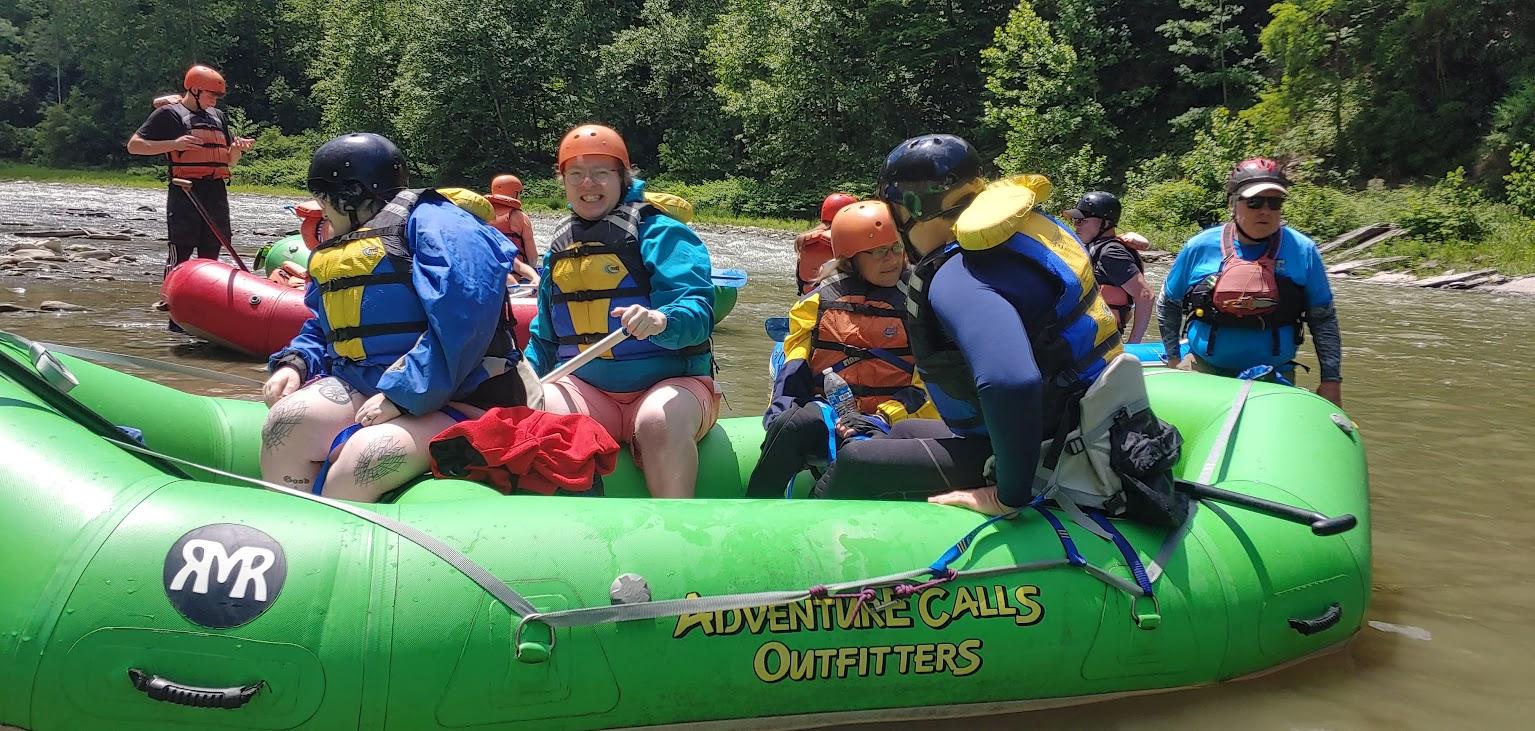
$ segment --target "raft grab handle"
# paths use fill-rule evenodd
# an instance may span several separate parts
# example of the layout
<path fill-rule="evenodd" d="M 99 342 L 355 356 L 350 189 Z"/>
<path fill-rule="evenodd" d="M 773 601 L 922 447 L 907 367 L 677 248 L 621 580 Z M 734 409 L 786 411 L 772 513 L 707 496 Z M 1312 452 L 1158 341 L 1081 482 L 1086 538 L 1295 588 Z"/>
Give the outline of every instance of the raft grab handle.
<path fill-rule="evenodd" d="M 1314 618 L 1307 619 L 1303 618 L 1289 618 L 1288 626 L 1303 636 L 1310 636 L 1324 631 L 1336 625 L 1342 618 L 1342 609 L 1340 603 L 1334 602 L 1320 615 Z"/>
<path fill-rule="evenodd" d="M 129 668 L 128 676 L 134 688 L 144 693 L 153 700 L 200 708 L 236 709 L 245 706 L 259 690 L 267 684 L 264 680 L 259 680 L 253 684 L 223 688 L 211 688 L 181 684 L 166 678 L 135 668 Z"/>
<path fill-rule="evenodd" d="M 1245 508 L 1284 520 L 1309 526 L 1313 535 L 1328 536 L 1344 533 L 1357 526 L 1357 518 L 1351 514 L 1329 517 L 1317 512 L 1199 483 L 1180 480 L 1175 482 L 1176 489 L 1199 499 L 1221 502 Z"/>

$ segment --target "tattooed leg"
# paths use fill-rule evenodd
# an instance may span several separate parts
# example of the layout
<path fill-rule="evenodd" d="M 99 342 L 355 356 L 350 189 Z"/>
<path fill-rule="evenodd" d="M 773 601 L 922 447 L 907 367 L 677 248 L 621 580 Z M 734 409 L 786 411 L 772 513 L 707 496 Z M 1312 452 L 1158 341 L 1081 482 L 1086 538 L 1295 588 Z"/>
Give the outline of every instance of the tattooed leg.
<path fill-rule="evenodd" d="M 330 497 L 366 502 L 375 501 L 382 495 L 426 473 L 429 461 L 427 448 L 431 438 L 454 423 L 452 419 L 439 413 L 424 416 L 404 416 L 383 424 L 359 430 L 339 451 L 326 478 L 324 494 Z"/>
<path fill-rule="evenodd" d="M 316 390 L 318 394 L 334 404 L 341 405 L 352 405 L 354 396 L 360 398 L 360 394 L 342 381 L 334 377 L 326 377 L 315 382 L 309 387 Z"/>
<path fill-rule="evenodd" d="M 308 490 L 317 474 L 327 448 L 336 434 L 353 420 L 355 409 L 350 395 L 341 403 L 332 398 L 338 393 L 334 388 L 323 394 L 328 380 L 337 387 L 342 395 L 356 394 L 334 379 L 324 379 L 286 397 L 273 406 L 261 431 L 260 461 L 263 479 L 297 489 Z"/>

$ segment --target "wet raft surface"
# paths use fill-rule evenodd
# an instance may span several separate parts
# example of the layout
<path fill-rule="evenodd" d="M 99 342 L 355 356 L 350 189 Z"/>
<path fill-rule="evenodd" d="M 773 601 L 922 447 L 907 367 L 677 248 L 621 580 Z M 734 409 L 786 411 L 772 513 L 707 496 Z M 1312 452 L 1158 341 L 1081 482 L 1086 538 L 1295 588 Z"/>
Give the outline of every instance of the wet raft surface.
<path fill-rule="evenodd" d="M 1535 546 L 1535 502 L 1529 498 L 1535 483 L 1535 389 L 1528 365 L 1535 361 L 1535 299 L 1396 288 L 1344 282 L 1337 287 L 1345 341 L 1345 398 L 1368 443 L 1373 499 L 1375 586 L 1368 627 L 1349 651 L 1261 679 L 1198 690 L 1011 717 L 992 717 L 965 722 L 967 728 L 1068 727 L 1105 723 L 1116 728 L 1220 728 L 1519 727 L 1535 709 L 1525 678 L 1535 646 L 1525 609 L 1535 601 L 1535 568 L 1524 559 Z M 88 312 L 0 313 L 0 327 L 31 337 L 181 361 L 260 378 L 260 366 L 164 331 L 163 314 L 150 311 L 164 257 L 164 191 L 0 182 L 0 228 L 138 230 L 147 236 L 89 243 L 136 260 L 92 274 L 74 258 L 54 272 L 12 274 L 0 268 L 0 302 L 35 308 L 47 299 L 87 306 Z M 792 298 L 790 233 L 701 225 L 717 266 L 746 268 L 752 278 L 734 314 L 717 330 L 716 345 L 729 414 L 758 414 L 769 390 L 762 318 L 783 312 Z M 294 218 L 280 207 L 295 201 L 243 194 L 232 198 L 236 245 L 245 255 L 291 228 Z M 166 374 L 140 374 L 196 392 L 235 395 L 236 388 Z M 537 235 L 547 237 L 555 218 L 534 217 Z M 0 233 L 0 255 L 21 237 Z M 952 727 L 954 722 L 931 722 L 930 728 Z"/>

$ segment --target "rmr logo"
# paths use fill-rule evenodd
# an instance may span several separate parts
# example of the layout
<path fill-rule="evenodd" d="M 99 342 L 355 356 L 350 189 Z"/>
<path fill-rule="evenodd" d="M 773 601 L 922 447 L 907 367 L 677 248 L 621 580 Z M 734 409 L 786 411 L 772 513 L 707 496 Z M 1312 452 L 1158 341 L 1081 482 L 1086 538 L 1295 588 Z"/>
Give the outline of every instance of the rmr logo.
<path fill-rule="evenodd" d="M 209 628 L 229 628 L 245 624 L 262 614 L 278 596 L 286 577 L 286 563 L 282 547 L 268 534 L 247 526 L 235 524 L 214 524 L 195 529 L 182 536 L 171 548 L 166 557 L 163 574 L 167 596 L 173 606 L 189 621 Z"/>

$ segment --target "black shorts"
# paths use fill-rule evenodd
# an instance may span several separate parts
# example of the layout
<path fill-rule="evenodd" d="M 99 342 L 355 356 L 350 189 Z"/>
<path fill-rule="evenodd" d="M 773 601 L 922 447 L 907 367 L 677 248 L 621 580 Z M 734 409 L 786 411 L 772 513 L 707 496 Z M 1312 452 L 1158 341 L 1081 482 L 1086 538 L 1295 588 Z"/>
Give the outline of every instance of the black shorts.
<path fill-rule="evenodd" d="M 221 247 L 220 236 L 225 241 L 231 241 L 231 226 L 226 181 L 214 178 L 193 180 L 190 188 L 185 191 L 174 184 L 167 188 L 167 236 L 176 262 L 184 261 L 195 254 L 203 258 L 217 258 Z M 192 200 L 195 196 L 207 216 L 207 221 Z M 217 235 L 210 227 L 209 221 L 218 229 Z"/>

